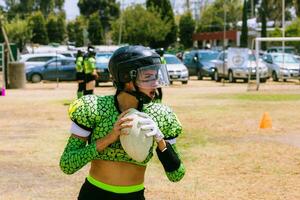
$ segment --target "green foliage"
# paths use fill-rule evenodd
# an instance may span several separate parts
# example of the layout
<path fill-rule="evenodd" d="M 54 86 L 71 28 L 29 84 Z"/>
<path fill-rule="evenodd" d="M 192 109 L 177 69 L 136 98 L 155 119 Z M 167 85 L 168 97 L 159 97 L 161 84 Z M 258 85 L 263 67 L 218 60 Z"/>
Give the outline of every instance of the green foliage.
<path fill-rule="evenodd" d="M 80 13 L 88 18 L 93 13 L 98 12 L 102 26 L 106 33 L 106 30 L 110 29 L 110 23 L 111 21 L 115 21 L 119 16 L 120 12 L 120 7 L 118 3 L 116 3 L 116 0 L 79 0 L 78 4 L 77 4 L 80 10 Z"/>
<path fill-rule="evenodd" d="M 300 0 L 294 0 L 295 8 L 297 17 L 300 17 Z"/>
<path fill-rule="evenodd" d="M 300 33 L 300 18 L 297 18 L 296 20 L 291 23 L 293 24 L 291 24 L 286 28 L 286 32 L 285 33 L 286 37 L 299 37 Z M 293 47 L 297 48 L 298 52 L 300 52 L 300 40 L 299 42 L 297 41 L 289 41 L 291 42 L 286 42 L 286 45 L 291 46 L 295 46 Z"/>
<path fill-rule="evenodd" d="M 19 48 L 21 52 L 27 42 L 30 41 L 31 35 L 31 31 L 27 24 L 27 22 L 28 21 L 16 18 L 14 20 L 10 21 L 11 22 L 5 25 L 9 41 L 13 43 L 16 43 L 18 48 Z"/>
<path fill-rule="evenodd" d="M 74 29 L 75 35 L 75 44 L 78 48 L 78 46 L 83 46 L 84 44 L 84 34 L 83 36 L 84 26 L 85 22 L 83 18 L 77 17 L 75 21 L 75 25 Z"/>
<path fill-rule="evenodd" d="M 197 26 L 197 32 L 206 32 L 223 31 L 224 27 L 224 11 L 226 11 L 226 28 L 227 30 L 231 28 L 236 29 L 236 23 L 242 19 L 242 5 L 240 0 L 216 0 L 211 4 L 206 7 L 203 11 L 201 15 L 201 17 Z"/>
<path fill-rule="evenodd" d="M 101 23 L 98 12 L 92 14 L 89 20 L 88 27 L 89 38 L 90 42 L 94 45 L 98 45 L 103 44 L 103 31 Z"/>
<path fill-rule="evenodd" d="M 7 12 L 8 20 L 12 20 L 16 15 L 16 14 L 22 19 L 24 19 L 33 12 L 36 11 L 40 11 L 43 13 L 44 17 L 46 17 L 51 13 L 57 10 L 62 11 L 64 3 L 64 0 L 22 0 L 18 1 L 12 0 L 5 0 L 8 9 Z"/>
<path fill-rule="evenodd" d="M 166 48 L 171 45 L 177 41 L 177 25 L 175 24 L 175 20 L 172 7 L 170 1 L 168 0 L 147 0 L 146 3 L 147 10 L 148 10 L 157 16 L 160 16 L 162 20 L 163 20 L 167 21 L 170 25 L 171 26 L 170 30 L 165 38 L 165 40 L 161 41 L 151 41 L 151 45 L 155 48 L 162 47 Z"/>
<path fill-rule="evenodd" d="M 44 44 L 48 44 L 48 37 L 46 27 L 46 23 L 44 18 L 41 12 L 35 12 L 37 13 L 33 13 L 32 16 L 29 17 L 28 24 L 32 31 L 32 36 L 31 41 L 35 43 Z"/>
<path fill-rule="evenodd" d="M 244 0 L 243 10 L 242 27 L 241 33 L 240 44 L 241 47 L 248 47 L 248 33 L 247 16 L 247 7 L 246 0 Z"/>
<path fill-rule="evenodd" d="M 47 30 L 49 41 L 50 42 L 60 43 L 64 41 L 66 33 L 66 28 L 65 19 L 63 15 L 61 15 L 57 16 L 53 14 L 49 16 L 48 19 L 46 27 L 47 27 Z"/>
<path fill-rule="evenodd" d="M 42 15 L 47 16 L 52 12 L 53 12 L 55 4 L 54 0 L 41 0 L 37 1 L 39 2 L 39 10 L 44 14 Z"/>
<path fill-rule="evenodd" d="M 122 14 L 121 18 L 116 21 L 112 24 L 112 37 L 116 44 L 118 42 L 120 26 L 122 22 L 122 43 L 139 44 L 147 46 L 151 46 L 153 48 L 150 44 L 151 41 L 164 41 L 168 32 L 169 32 L 171 27 L 170 23 L 161 19 L 151 12 L 147 11 L 145 8 L 140 5 L 135 6 L 127 7 L 125 11 Z"/>
<path fill-rule="evenodd" d="M 70 21 L 69 23 L 68 21 L 67 28 L 68 41 L 73 42 L 76 40 L 75 24 L 75 21 Z"/>
<path fill-rule="evenodd" d="M 188 12 L 181 16 L 179 24 L 179 31 L 180 43 L 183 44 L 184 48 L 188 48 L 192 47 L 193 44 L 192 37 L 193 34 L 195 29 L 195 21 L 194 21 L 190 12 Z"/>

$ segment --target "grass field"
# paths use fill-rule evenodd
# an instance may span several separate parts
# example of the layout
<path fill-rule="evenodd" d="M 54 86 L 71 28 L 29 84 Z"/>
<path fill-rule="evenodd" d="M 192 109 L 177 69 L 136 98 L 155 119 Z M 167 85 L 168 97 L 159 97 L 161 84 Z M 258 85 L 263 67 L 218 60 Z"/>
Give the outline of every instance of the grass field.
<path fill-rule="evenodd" d="M 177 114 L 184 128 L 184 133 L 177 141 L 186 169 L 186 174 L 182 181 L 175 183 L 169 182 L 164 174 L 163 169 L 155 155 L 146 170 L 145 193 L 147 200 L 251 200 L 300 200 L 300 83 L 268 83 L 261 86 L 259 91 L 247 91 L 247 84 L 225 84 L 208 81 L 191 80 L 187 85 L 175 84 L 168 88 L 164 89 L 164 103 L 170 106 Z M 76 199 L 80 187 L 88 171 L 88 165 L 73 175 L 64 175 L 59 168 L 59 159 L 69 135 L 68 131 L 70 123 L 67 114 L 68 104 L 74 99 L 76 91 L 76 83 L 43 83 L 39 84 L 27 84 L 26 89 L 18 90 L 7 90 L 7 96 L 0 98 L 0 200 L 63 200 Z M 259 123 L 264 112 L 268 112 L 271 116 L 273 125 L 272 129 L 259 129 Z M 113 94 L 114 90 L 110 83 L 105 86 L 96 88 L 95 93 L 100 95 Z"/>

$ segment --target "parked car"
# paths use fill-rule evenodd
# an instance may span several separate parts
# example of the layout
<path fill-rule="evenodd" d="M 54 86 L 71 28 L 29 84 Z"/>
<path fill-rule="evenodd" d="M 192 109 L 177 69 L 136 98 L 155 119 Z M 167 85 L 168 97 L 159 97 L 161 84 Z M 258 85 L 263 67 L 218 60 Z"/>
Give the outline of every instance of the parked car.
<path fill-rule="evenodd" d="M 258 68 L 259 72 L 260 82 L 266 82 L 266 81 L 269 77 L 268 73 L 268 69 L 264 62 L 260 59 L 256 62 L 256 58 L 254 54 L 252 54 L 249 50 L 247 67 L 241 67 L 241 68 L 233 66 L 229 66 L 227 61 L 227 51 L 222 51 L 219 55 L 216 60 L 212 61 L 215 63 L 214 80 L 219 81 L 223 78 L 228 79 L 230 83 L 234 82 L 238 79 L 242 79 L 244 82 L 248 82 L 249 76 L 249 74 L 251 79 L 256 79 L 256 63 L 259 63 L 258 64 Z"/>
<path fill-rule="evenodd" d="M 59 52 L 59 54 L 64 55 L 66 57 L 76 58 L 77 54 L 77 51 L 66 51 L 62 52 Z"/>
<path fill-rule="evenodd" d="M 271 46 L 273 47 L 269 47 L 267 50 L 267 53 L 283 53 L 283 48 L 284 50 L 284 53 L 288 53 L 295 54 L 297 51 L 295 47 L 291 46 L 285 46 L 284 49 L 283 46 Z"/>
<path fill-rule="evenodd" d="M 209 77 L 214 78 L 214 73 L 215 65 L 212 61 L 216 59 L 219 54 L 219 52 L 218 51 L 210 50 L 192 50 L 184 55 L 184 63 L 188 69 L 190 77 L 191 76 L 197 76 L 198 80 L 202 80 L 204 76 L 205 77 Z"/>
<path fill-rule="evenodd" d="M 25 69 L 26 73 L 26 77 L 27 81 L 34 83 L 37 83 L 43 80 L 55 81 L 59 80 L 60 81 L 72 81 L 76 80 L 75 58 L 68 58 L 64 57 L 66 58 L 54 58 L 43 65 Z"/>
<path fill-rule="evenodd" d="M 111 77 L 109 72 L 108 67 L 109 60 L 113 53 L 97 53 L 95 57 L 96 59 L 96 69 L 98 76 L 98 78 L 96 80 L 96 86 L 99 86 L 99 83 L 102 82 L 107 82 L 111 81 Z"/>
<path fill-rule="evenodd" d="M 179 81 L 183 84 L 187 84 L 188 83 L 189 75 L 187 68 L 175 55 L 169 54 L 164 54 L 164 59 L 165 57 L 169 77 L 170 82 L 172 85 L 173 81 Z"/>
<path fill-rule="evenodd" d="M 65 58 L 65 56 L 61 54 L 51 53 L 39 53 L 35 54 L 25 54 L 21 55 L 19 62 L 24 62 L 25 64 L 25 69 L 37 66 L 40 66 L 44 64 L 48 61 L 54 58 Z"/>
<path fill-rule="evenodd" d="M 271 77 L 272 77 L 273 81 L 279 81 L 279 79 L 283 79 L 284 82 L 288 79 L 295 78 L 299 78 L 300 63 L 299 60 L 297 60 L 293 54 L 281 53 L 270 53 L 264 55 L 263 59 L 268 67 L 268 72 Z"/>

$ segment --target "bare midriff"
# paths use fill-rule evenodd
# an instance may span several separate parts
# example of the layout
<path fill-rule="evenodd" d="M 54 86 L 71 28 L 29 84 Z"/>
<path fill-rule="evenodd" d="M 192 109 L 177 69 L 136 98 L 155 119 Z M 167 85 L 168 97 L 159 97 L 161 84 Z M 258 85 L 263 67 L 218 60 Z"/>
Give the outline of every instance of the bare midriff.
<path fill-rule="evenodd" d="M 102 160 L 93 160 L 91 163 L 90 174 L 93 178 L 97 180 L 106 184 L 117 186 L 125 186 L 138 185 L 143 183 L 144 182 L 144 178 L 146 167 L 124 162 L 108 161 Z"/>

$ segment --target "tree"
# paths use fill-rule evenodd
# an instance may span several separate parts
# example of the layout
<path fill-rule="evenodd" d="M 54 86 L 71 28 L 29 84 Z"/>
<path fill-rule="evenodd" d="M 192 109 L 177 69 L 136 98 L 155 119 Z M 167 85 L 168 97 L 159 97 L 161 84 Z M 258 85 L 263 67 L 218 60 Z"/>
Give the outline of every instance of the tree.
<path fill-rule="evenodd" d="M 96 13 L 92 14 L 89 20 L 88 27 L 89 39 L 92 44 L 97 45 L 103 44 L 103 31 L 101 23 L 98 12 L 94 12 Z"/>
<path fill-rule="evenodd" d="M 55 4 L 54 0 L 38 0 L 37 2 L 39 6 L 40 7 L 38 7 L 41 12 L 42 12 L 45 17 L 46 17 L 52 12 L 53 12 L 55 5 Z"/>
<path fill-rule="evenodd" d="M 18 49 L 22 52 L 22 51 L 26 44 L 26 42 L 30 41 L 31 35 L 31 31 L 27 24 L 27 22 L 28 21 L 16 18 L 9 23 L 5 25 L 9 41 L 17 44 Z"/>
<path fill-rule="evenodd" d="M 75 44 L 78 48 L 78 46 L 83 46 L 84 44 L 84 24 L 86 24 L 83 18 L 79 17 L 77 17 L 75 21 L 75 29 L 74 27 L 75 35 Z"/>
<path fill-rule="evenodd" d="M 294 0 L 295 8 L 297 17 L 300 17 L 300 0 Z"/>
<path fill-rule="evenodd" d="M 60 43 L 64 41 L 66 33 L 66 27 L 64 15 L 63 13 L 57 16 L 53 14 L 49 15 L 46 27 L 47 27 L 47 32 L 49 40 L 49 42 L 51 42 Z"/>
<path fill-rule="evenodd" d="M 61 42 L 65 41 L 66 37 L 67 37 L 66 24 L 66 19 L 65 14 L 66 13 L 62 12 L 58 15 L 57 24 L 57 28 L 59 33 L 60 31 L 60 34 L 58 38 L 59 41 Z"/>
<path fill-rule="evenodd" d="M 69 23 L 68 21 L 67 28 L 68 41 L 73 42 L 75 42 L 76 38 L 75 27 L 75 21 L 70 21 Z"/>
<path fill-rule="evenodd" d="M 206 32 L 223 31 L 224 27 L 224 18 L 225 6 L 226 8 L 226 30 L 230 29 L 231 28 L 236 29 L 236 23 L 242 19 L 242 5 L 240 0 L 216 0 L 205 8 L 202 13 L 198 24 L 197 25 L 197 32 Z"/>
<path fill-rule="evenodd" d="M 155 47 L 155 48 L 159 47 L 163 47 L 166 48 L 177 41 L 177 27 L 175 23 L 175 20 L 172 7 L 170 1 L 168 0 L 147 0 L 146 3 L 147 10 L 154 13 L 155 15 L 159 15 L 162 20 L 166 20 L 171 26 L 170 31 L 168 32 L 166 37 L 164 41 L 159 41 L 161 42 L 155 41 L 151 41 L 151 46 Z"/>
<path fill-rule="evenodd" d="M 80 10 L 80 13 L 88 18 L 93 13 L 98 12 L 102 26 L 106 33 L 110 28 L 110 22 L 115 20 L 119 17 L 120 11 L 119 7 L 120 7 L 118 3 L 116 3 L 116 0 L 79 0 L 78 4 L 77 4 Z"/>
<path fill-rule="evenodd" d="M 244 0 L 243 13 L 242 24 L 242 28 L 240 42 L 240 46 L 243 47 L 248 47 L 248 33 L 247 16 L 247 7 L 246 0 Z"/>
<path fill-rule="evenodd" d="M 122 24 L 122 42 L 130 44 L 140 44 L 145 46 L 149 46 L 155 48 L 154 46 L 151 46 L 151 41 L 156 41 L 160 42 L 165 40 L 167 34 L 170 30 L 171 26 L 170 23 L 159 18 L 151 12 L 150 12 L 140 5 L 132 6 L 126 8 L 126 9 L 122 14 L 121 18 L 116 21 L 112 23 L 112 38 L 116 44 L 119 38 L 119 33 L 121 22 Z"/>
<path fill-rule="evenodd" d="M 180 42 L 185 48 L 189 48 L 192 47 L 193 44 L 192 37 L 193 34 L 195 29 L 195 21 L 194 21 L 190 12 L 188 12 L 181 16 L 179 24 L 179 32 Z"/>
<path fill-rule="evenodd" d="M 29 18 L 28 22 L 28 26 L 31 28 L 32 32 L 32 36 L 31 41 L 35 43 L 44 44 L 48 44 L 48 37 L 46 27 L 46 23 L 44 18 L 41 12 L 36 12 Z"/>
<path fill-rule="evenodd" d="M 44 17 L 47 17 L 50 13 L 58 11 L 59 12 L 63 11 L 64 0 L 14 0 L 5 0 L 5 3 L 7 7 L 7 12 L 8 18 L 9 20 L 13 19 L 16 15 L 16 13 L 23 19 L 24 19 L 33 12 L 36 11 L 40 11 L 43 13 Z"/>
<path fill-rule="evenodd" d="M 267 13 L 266 15 L 267 9 L 267 0 L 262 0 L 261 5 L 259 9 L 259 14 L 261 21 L 262 26 L 261 29 L 261 37 L 267 37 Z M 261 42 L 261 48 L 262 50 L 266 50 L 267 48 L 266 42 Z"/>
<path fill-rule="evenodd" d="M 285 32 L 286 37 L 298 37 L 300 34 L 300 18 L 298 18 L 292 22 L 293 23 L 289 25 L 286 29 L 286 34 Z M 300 52 L 300 41 L 290 41 L 285 44 L 289 46 L 295 46 L 293 47 L 297 48 L 298 52 Z"/>

